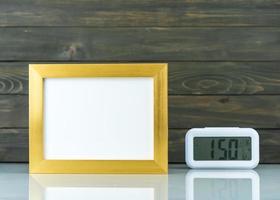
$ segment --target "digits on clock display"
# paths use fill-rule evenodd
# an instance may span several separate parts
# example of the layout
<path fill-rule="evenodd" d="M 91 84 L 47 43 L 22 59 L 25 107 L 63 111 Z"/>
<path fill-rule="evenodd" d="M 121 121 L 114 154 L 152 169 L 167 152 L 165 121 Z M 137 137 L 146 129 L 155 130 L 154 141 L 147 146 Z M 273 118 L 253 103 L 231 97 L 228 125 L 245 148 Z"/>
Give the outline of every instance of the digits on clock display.
<path fill-rule="evenodd" d="M 221 139 L 215 140 L 217 139 L 212 139 L 211 144 L 211 159 L 215 160 L 215 151 L 223 151 L 222 156 L 221 156 L 217 159 L 222 160 L 237 160 L 238 158 L 238 147 L 239 141 L 236 139 L 231 139 L 227 142 L 226 143 L 226 139 Z"/>
<path fill-rule="evenodd" d="M 251 138 L 247 137 L 198 137 L 194 138 L 194 159 L 197 160 L 250 160 L 251 158 Z"/>

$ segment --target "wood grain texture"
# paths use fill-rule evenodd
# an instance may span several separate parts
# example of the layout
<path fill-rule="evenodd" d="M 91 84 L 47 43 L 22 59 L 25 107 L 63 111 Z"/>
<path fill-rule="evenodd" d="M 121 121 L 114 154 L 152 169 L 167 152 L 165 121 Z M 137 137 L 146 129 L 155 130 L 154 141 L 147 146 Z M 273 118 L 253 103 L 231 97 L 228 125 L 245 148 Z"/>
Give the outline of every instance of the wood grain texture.
<path fill-rule="evenodd" d="M 0 94 L 27 94 L 28 92 L 28 64 L 26 63 L 0 63 Z"/>
<path fill-rule="evenodd" d="M 264 130 L 266 129 L 257 129 L 257 130 L 260 135 L 260 163 L 280 163 L 280 158 L 279 154 L 280 150 L 280 130 L 278 129 Z M 188 129 L 170 129 L 169 132 L 169 162 L 176 163 L 184 163 L 185 161 L 185 140 L 184 138 Z"/>
<path fill-rule="evenodd" d="M 231 96 L 214 96 L 169 96 L 169 128 L 188 128 L 195 127 L 218 126 L 264 128 L 280 128 L 280 95 Z M 0 127 L 9 127 L 13 128 L 18 127 L 28 127 L 28 95 L 0 95 Z"/>
<path fill-rule="evenodd" d="M 99 0 L 84 0 L 79 2 L 72 0 L 49 1 L 45 0 L 2 0 L 0 6 L 0 26 L 95 26 L 99 27 L 126 26 L 214 26 L 280 26 L 279 0 L 252 0 L 248 1 L 240 0 L 227 1 L 223 0 L 217 0 L 213 1 L 205 0 L 144 0 L 140 1 L 136 0 L 109 0 L 105 1 Z"/>
<path fill-rule="evenodd" d="M 107 62 L 126 61 L 142 61 L 147 62 L 147 60 L 157 62 L 186 61 L 224 61 L 228 60 L 233 61 L 275 61 L 279 60 L 280 48 L 280 28 L 0 28 L 0 45 L 3 51 L 0 51 L 0 61 L 49 61 L 69 61 L 69 60 L 98 62 L 103 61 Z"/>
<path fill-rule="evenodd" d="M 225 94 L 229 95 L 254 94 L 280 94 L 280 62 L 169 62 L 169 94 L 172 95 L 201 95 Z M 0 94 L 28 94 L 28 63 L 18 62 L 8 63 L 2 62 L 0 65 Z"/>
<path fill-rule="evenodd" d="M 23 127 L 27 127 L 28 125 L 28 96 L 26 95 L 0 95 L 0 128 L 5 128 L 18 127 L 16 128 Z"/>
<path fill-rule="evenodd" d="M 169 64 L 169 94 L 176 94 L 174 95 L 183 94 L 191 95 L 222 94 L 232 94 L 237 95 L 246 94 L 280 94 L 280 62 L 177 62 Z"/>
<path fill-rule="evenodd" d="M 280 95 L 268 95 L 266 96 L 173 96 L 169 97 L 169 128 L 181 128 L 204 127 L 241 127 L 264 128 L 280 128 Z"/>
<path fill-rule="evenodd" d="M 276 129 L 278 130 L 261 130 L 260 133 L 260 161 L 263 163 L 272 163 L 270 164 L 276 163 L 280 164 L 280 158 L 279 154 L 280 150 L 280 130 Z"/>
<path fill-rule="evenodd" d="M 28 160 L 28 129 L 0 129 L 0 161 L 3 162 L 27 162 Z"/>

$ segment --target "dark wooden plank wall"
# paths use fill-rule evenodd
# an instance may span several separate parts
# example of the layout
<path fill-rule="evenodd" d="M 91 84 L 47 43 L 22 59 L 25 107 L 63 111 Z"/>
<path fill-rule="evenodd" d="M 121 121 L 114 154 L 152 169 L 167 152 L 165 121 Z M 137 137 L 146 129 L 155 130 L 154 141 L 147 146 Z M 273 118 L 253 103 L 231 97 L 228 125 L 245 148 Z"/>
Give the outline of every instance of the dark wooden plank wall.
<path fill-rule="evenodd" d="M 225 0 L 135 0 L 83 0 L 78 2 L 74 0 L 61 0 L 57 1 L 37 0 L 2 0 L 0 8 L 0 24 L 3 26 L 84 26 L 107 27 L 116 27 L 125 26 L 134 27 L 163 26 L 172 27 L 177 26 L 181 27 L 186 26 L 280 26 L 279 18 L 280 14 L 279 11 L 280 5 L 278 0 L 233 0 L 229 1 Z"/>
<path fill-rule="evenodd" d="M 187 130 L 193 127 L 218 126 L 235 126 L 256 128 L 261 136 L 261 163 L 280 163 L 280 21 L 280 4 L 278 0 L 142 0 L 110 0 L 106 1 L 96 0 L 75 1 L 71 0 L 50 1 L 44 0 L 2 0 L 0 6 L 0 162 L 28 162 L 28 63 L 37 63 L 68 62 L 72 63 L 103 62 L 169 62 L 169 162 L 184 162 L 184 136 Z"/>

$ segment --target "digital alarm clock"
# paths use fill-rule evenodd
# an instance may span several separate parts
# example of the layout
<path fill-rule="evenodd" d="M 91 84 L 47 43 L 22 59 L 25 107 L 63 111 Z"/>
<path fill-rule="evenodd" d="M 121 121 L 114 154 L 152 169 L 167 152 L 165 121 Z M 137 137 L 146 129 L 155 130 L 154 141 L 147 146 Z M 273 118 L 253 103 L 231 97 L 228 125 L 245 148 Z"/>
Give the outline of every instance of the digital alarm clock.
<path fill-rule="evenodd" d="M 258 165 L 259 161 L 259 135 L 254 129 L 250 128 L 193 128 L 188 131 L 186 135 L 185 142 L 185 156 L 186 164 L 191 168 L 241 168 L 250 169 L 254 168 Z"/>

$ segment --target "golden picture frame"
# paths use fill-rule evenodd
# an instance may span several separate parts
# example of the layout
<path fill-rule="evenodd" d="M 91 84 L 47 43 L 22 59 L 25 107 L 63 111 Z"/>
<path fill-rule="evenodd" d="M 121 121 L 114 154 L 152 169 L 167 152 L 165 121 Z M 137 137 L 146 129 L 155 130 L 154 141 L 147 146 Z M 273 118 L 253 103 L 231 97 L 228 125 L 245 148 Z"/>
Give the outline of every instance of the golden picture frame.
<path fill-rule="evenodd" d="M 135 173 L 152 173 L 163 174 L 168 172 L 168 94 L 167 63 L 128 63 L 124 64 L 29 64 L 29 173 L 107 173 L 111 174 L 118 173 L 128 174 Z"/>

